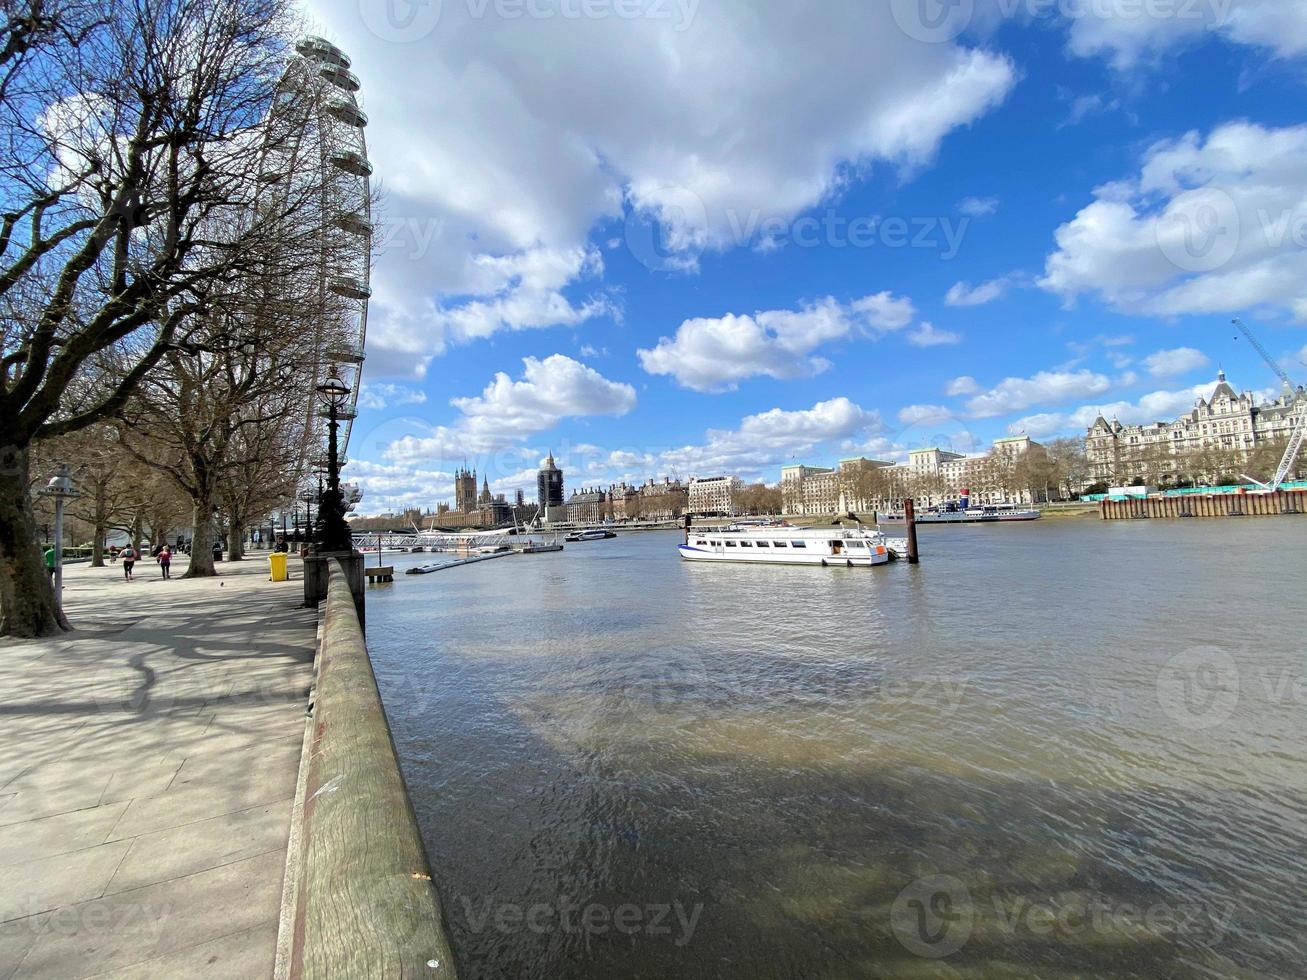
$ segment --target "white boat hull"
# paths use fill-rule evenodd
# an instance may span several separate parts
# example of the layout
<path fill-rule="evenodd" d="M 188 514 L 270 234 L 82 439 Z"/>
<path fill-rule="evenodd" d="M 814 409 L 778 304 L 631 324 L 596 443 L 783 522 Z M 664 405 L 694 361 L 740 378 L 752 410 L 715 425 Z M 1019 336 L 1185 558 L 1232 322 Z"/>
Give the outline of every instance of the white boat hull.
<path fill-rule="evenodd" d="M 723 529 L 692 530 L 686 543 L 678 546 L 681 557 L 687 561 L 765 564 L 812 565 L 835 567 L 865 567 L 884 564 L 890 560 L 890 547 L 882 534 L 858 530 L 767 527 L 747 528 L 734 527 Z"/>

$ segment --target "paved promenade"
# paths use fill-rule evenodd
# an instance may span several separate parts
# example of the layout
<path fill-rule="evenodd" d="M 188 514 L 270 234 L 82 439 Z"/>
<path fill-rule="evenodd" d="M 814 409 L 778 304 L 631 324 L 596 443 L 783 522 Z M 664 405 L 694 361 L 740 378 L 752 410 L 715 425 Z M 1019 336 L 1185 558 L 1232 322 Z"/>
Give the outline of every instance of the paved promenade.
<path fill-rule="evenodd" d="M 136 581 L 124 583 L 121 567 L 71 566 L 66 577 L 65 603 L 77 631 L 57 640 L 0 642 L 0 977 L 223 977 L 269 977 L 273 971 L 291 807 L 299 766 L 315 642 L 316 612 L 296 608 L 303 596 L 298 561 L 291 561 L 293 581 L 269 584 L 263 552 L 243 562 L 219 565 L 219 579 L 161 581 L 155 562 L 138 563 Z"/>

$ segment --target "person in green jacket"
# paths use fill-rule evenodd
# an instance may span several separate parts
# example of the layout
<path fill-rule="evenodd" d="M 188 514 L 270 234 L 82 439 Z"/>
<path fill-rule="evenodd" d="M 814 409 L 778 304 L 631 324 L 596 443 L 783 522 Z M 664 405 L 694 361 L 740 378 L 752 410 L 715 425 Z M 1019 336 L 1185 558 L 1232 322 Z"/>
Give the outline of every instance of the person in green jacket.
<path fill-rule="evenodd" d="M 46 548 L 44 554 L 44 558 L 47 571 L 50 579 L 51 585 L 54 585 L 56 577 L 56 556 L 54 547 L 51 545 Z"/>

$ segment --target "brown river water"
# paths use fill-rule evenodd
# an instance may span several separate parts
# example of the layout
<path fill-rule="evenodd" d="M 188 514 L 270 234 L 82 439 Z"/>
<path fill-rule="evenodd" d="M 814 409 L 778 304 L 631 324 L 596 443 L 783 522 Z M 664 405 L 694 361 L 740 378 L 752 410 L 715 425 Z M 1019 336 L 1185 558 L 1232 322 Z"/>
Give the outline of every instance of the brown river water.
<path fill-rule="evenodd" d="M 922 563 L 867 569 L 706 565 L 681 562 L 675 532 L 637 533 L 413 577 L 368 590 L 368 643 L 464 978 L 1153 977 L 1295 977 L 1307 975 L 1307 518 L 1198 521 L 1046 520 L 1023 526 L 922 527 Z M 397 571 L 433 556 L 395 556 Z"/>

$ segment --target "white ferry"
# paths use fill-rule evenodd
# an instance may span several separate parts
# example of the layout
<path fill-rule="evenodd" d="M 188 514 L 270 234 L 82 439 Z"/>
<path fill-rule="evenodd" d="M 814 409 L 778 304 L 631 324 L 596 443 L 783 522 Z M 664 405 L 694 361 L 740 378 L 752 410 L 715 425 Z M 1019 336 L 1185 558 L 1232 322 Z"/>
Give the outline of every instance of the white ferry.
<path fill-rule="evenodd" d="M 678 547 L 682 558 L 691 561 L 714 561 L 835 566 L 868 566 L 884 564 L 890 560 L 890 547 L 885 537 L 877 530 L 864 528 L 852 529 L 839 527 L 801 528 L 785 525 L 732 525 L 725 528 L 689 528 L 685 543 Z"/>
<path fill-rule="evenodd" d="M 963 507 L 948 504 L 940 508 L 920 511 L 914 516 L 917 524 L 956 524 L 1029 521 L 1040 519 L 1041 511 L 1034 508 L 1021 508 L 1008 504 Z M 905 522 L 904 513 L 881 514 L 880 522 L 888 524 L 901 524 Z"/>

